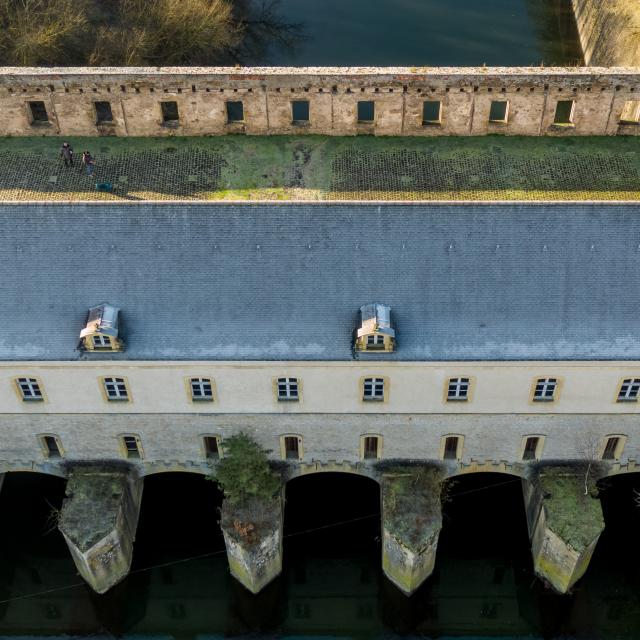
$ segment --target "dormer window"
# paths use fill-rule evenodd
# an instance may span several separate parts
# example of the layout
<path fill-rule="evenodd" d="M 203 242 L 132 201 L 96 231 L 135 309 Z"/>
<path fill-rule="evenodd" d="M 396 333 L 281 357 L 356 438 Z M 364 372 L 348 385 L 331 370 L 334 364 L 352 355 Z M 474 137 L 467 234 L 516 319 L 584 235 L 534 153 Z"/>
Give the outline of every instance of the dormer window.
<path fill-rule="evenodd" d="M 361 322 L 357 332 L 355 347 L 357 351 L 369 351 L 392 352 L 395 347 L 395 332 L 391 325 L 391 306 L 379 303 L 371 303 L 360 307 Z"/>
<path fill-rule="evenodd" d="M 119 336 L 119 308 L 107 303 L 103 303 L 89 309 L 85 328 L 80 333 L 81 348 L 90 351 L 122 351 L 124 346 Z"/>

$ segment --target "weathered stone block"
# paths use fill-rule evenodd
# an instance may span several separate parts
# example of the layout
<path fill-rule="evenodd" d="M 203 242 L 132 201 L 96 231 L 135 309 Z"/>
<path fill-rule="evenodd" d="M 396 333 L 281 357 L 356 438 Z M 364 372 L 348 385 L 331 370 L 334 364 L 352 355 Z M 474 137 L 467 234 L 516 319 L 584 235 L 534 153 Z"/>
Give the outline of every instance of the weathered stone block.
<path fill-rule="evenodd" d="M 84 466 L 71 469 L 59 522 L 59 528 L 67 542 L 78 571 L 96 592 L 104 593 L 124 578 L 129 572 L 142 495 L 143 482 L 133 470 L 113 468 L 106 464 L 98 466 Z"/>

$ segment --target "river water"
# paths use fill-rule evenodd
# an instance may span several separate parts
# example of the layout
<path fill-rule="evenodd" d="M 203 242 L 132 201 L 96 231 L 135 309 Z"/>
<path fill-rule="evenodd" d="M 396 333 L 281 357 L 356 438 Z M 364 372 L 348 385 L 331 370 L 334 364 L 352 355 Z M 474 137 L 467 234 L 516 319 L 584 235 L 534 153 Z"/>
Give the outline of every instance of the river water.
<path fill-rule="evenodd" d="M 64 482 L 36 474 L 10 474 L 0 495 L 3 523 L 0 532 L 0 638 L 122 637 L 133 640 L 252 638 L 260 640 L 313 638 L 317 640 L 421 638 L 640 638 L 640 511 L 634 501 L 634 487 L 640 487 L 640 477 L 635 475 L 609 482 L 603 498 L 607 526 L 585 578 L 571 596 L 552 595 L 532 574 L 519 480 L 504 475 L 478 474 L 456 481 L 446 506 L 435 574 L 413 598 L 405 598 L 380 573 L 378 490 L 374 482 L 349 475 L 320 474 L 291 481 L 287 493 L 284 575 L 255 598 L 229 577 L 217 520 L 220 497 L 214 484 L 192 474 L 163 474 L 147 478 L 131 577 L 105 596 L 97 596 L 81 583 L 52 516 L 61 503 Z"/>
<path fill-rule="evenodd" d="M 294 49 L 273 46 L 268 55 L 269 64 L 326 66 L 469 66 L 571 65 L 583 62 L 570 0 L 279 0 L 279 13 L 287 22 L 300 24 L 303 38 Z"/>

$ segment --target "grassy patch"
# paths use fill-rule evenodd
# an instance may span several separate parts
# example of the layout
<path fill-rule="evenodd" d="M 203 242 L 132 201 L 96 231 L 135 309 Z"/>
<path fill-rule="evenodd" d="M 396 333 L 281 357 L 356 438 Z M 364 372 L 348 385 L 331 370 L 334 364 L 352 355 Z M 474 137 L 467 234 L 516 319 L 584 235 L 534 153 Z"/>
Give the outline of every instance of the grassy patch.
<path fill-rule="evenodd" d="M 60 138 L 0 138 L 0 200 L 158 200 L 175 199 L 198 200 L 521 200 L 640 200 L 640 154 L 635 137 L 577 138 L 529 138 L 494 136 L 467 138 L 382 138 L 368 137 L 342 138 L 318 136 L 293 137 L 283 136 L 266 137 L 230 136 L 194 138 L 71 138 L 77 155 L 75 168 L 65 168 L 59 156 Z M 82 150 L 89 149 L 96 158 L 96 177 L 87 177 L 78 164 Z M 113 187 L 111 194 L 96 191 L 96 183 L 109 182 Z"/>

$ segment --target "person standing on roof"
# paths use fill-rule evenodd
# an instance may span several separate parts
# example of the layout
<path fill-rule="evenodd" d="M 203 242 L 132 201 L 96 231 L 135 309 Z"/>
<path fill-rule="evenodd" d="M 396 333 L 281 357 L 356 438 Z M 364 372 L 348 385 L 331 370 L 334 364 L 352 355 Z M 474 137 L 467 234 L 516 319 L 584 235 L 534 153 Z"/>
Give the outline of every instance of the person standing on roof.
<path fill-rule="evenodd" d="M 62 145 L 60 155 L 64 161 L 65 167 L 73 166 L 73 150 L 69 142 L 64 141 Z"/>

